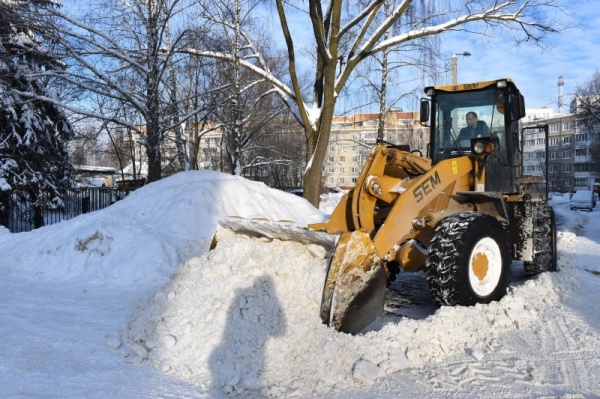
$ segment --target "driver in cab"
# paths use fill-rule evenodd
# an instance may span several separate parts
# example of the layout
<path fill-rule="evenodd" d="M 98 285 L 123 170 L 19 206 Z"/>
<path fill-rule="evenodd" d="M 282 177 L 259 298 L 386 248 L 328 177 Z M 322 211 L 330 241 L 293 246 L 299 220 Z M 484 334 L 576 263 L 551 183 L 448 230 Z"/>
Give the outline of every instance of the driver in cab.
<path fill-rule="evenodd" d="M 487 125 L 484 121 L 479 121 L 476 113 L 470 110 L 466 115 L 467 126 L 461 129 L 458 137 L 458 141 L 460 145 L 466 147 L 470 146 L 470 139 L 480 137 L 485 137 L 489 135 L 489 129 Z"/>

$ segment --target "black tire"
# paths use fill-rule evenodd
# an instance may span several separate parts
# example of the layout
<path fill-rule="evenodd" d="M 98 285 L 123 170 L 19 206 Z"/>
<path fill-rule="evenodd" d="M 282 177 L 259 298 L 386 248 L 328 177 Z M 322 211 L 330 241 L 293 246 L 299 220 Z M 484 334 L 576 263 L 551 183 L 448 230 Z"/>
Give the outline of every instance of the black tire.
<path fill-rule="evenodd" d="M 537 207 L 535 215 L 533 236 L 534 256 L 533 261 L 529 262 L 524 262 L 525 273 L 529 276 L 533 276 L 546 271 L 557 271 L 556 229 L 555 216 L 554 212 L 551 206 L 546 203 Z"/>
<path fill-rule="evenodd" d="M 505 295 L 509 277 L 511 260 L 509 244 L 502 224 L 495 218 L 489 215 L 476 212 L 469 212 L 456 214 L 441 221 L 436 227 L 435 234 L 430 246 L 429 255 L 426 265 L 426 276 L 432 296 L 436 303 L 440 305 L 458 305 L 469 306 L 479 303 L 487 303 L 500 299 Z"/>

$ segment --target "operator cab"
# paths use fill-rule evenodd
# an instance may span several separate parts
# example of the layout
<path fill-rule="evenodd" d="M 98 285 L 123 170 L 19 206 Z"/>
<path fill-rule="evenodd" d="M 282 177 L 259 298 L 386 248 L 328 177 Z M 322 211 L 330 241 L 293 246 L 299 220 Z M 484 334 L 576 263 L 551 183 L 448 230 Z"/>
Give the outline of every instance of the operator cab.
<path fill-rule="evenodd" d="M 445 159 L 473 155 L 475 142 L 482 140 L 493 145 L 494 151 L 486 157 L 487 177 L 485 190 L 508 193 L 516 191 L 515 180 L 519 172 L 518 167 L 520 163 L 518 122 L 525 114 L 523 97 L 510 78 L 501 80 L 446 86 L 427 87 L 425 91 L 431 98 L 421 100 L 421 123 L 430 127 L 430 138 L 429 155 L 434 165 Z M 478 121 L 476 126 L 468 126 L 467 117 L 472 122 L 474 114 Z"/>

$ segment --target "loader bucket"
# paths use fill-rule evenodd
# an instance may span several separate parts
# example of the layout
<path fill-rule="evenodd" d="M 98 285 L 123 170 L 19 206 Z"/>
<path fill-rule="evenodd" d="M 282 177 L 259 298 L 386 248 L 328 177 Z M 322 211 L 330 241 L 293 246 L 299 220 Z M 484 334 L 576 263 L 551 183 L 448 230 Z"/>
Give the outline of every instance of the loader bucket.
<path fill-rule="evenodd" d="M 320 314 L 321 318 L 324 323 L 341 332 L 355 334 L 359 332 L 371 323 L 382 313 L 383 309 L 387 277 L 384 266 L 368 233 L 362 230 L 347 232 L 341 235 L 330 263 L 324 286 Z"/>

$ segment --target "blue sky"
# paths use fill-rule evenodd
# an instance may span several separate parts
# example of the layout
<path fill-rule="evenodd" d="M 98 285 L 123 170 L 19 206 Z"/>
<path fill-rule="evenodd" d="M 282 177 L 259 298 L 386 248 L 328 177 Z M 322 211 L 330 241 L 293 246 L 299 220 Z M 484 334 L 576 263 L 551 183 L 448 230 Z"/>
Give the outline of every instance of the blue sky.
<path fill-rule="evenodd" d="M 562 111 L 567 113 L 569 101 L 578 86 L 590 80 L 596 70 L 600 68 L 600 0 L 553 0 L 558 4 L 568 6 L 573 15 L 567 16 L 560 13 L 550 17 L 561 19 L 563 23 L 578 24 L 579 26 L 549 36 L 544 43 L 544 48 L 525 43 L 517 47 L 507 31 L 496 37 L 490 37 L 464 32 L 445 32 L 441 37 L 441 51 L 439 56 L 442 60 L 446 59 L 447 71 L 440 81 L 422 82 L 413 75 L 400 78 L 390 82 L 390 86 L 397 87 L 399 91 L 405 92 L 414 88 L 420 97 L 424 85 L 451 84 L 450 66 L 452 54 L 466 52 L 473 54 L 469 57 L 458 57 L 458 80 L 463 82 L 491 80 L 508 77 L 513 79 L 524 95 L 527 108 L 535 108 L 548 107 L 558 111 L 558 76 L 562 75 L 565 83 L 562 89 L 564 106 Z M 361 102 L 367 101 L 364 91 L 359 88 L 346 88 L 338 100 L 338 112 L 374 112 L 376 107 L 351 108 L 358 97 Z M 298 8 L 295 13 L 291 7 L 288 11 L 297 19 L 289 19 L 290 28 L 294 37 L 297 51 L 301 45 L 303 35 L 312 36 L 307 30 L 306 12 Z M 280 29 L 277 18 L 274 14 L 269 21 L 269 27 L 274 33 L 275 40 L 280 42 Z M 399 102 L 398 106 L 408 110 L 416 110 L 417 103 L 414 96 L 411 101 Z M 469 29 L 477 29 L 473 25 Z"/>
<path fill-rule="evenodd" d="M 442 42 L 442 50 L 449 60 L 453 53 L 469 52 L 473 55 L 469 57 L 457 56 L 458 81 L 469 81 L 488 80 L 504 77 L 511 77 L 521 90 L 525 98 L 527 108 L 549 107 L 557 111 L 559 91 L 557 83 L 559 74 L 564 76 L 563 101 L 567 106 L 562 109 L 567 113 L 569 100 L 579 85 L 583 85 L 591 79 L 595 71 L 600 68 L 600 3 L 596 0 L 577 1 L 562 1 L 571 4 L 574 21 L 578 22 L 579 26 L 548 37 L 545 49 L 525 44 L 515 48 L 514 42 L 494 38 L 486 43 L 474 36 L 461 33 L 452 33 L 447 35 Z"/>

